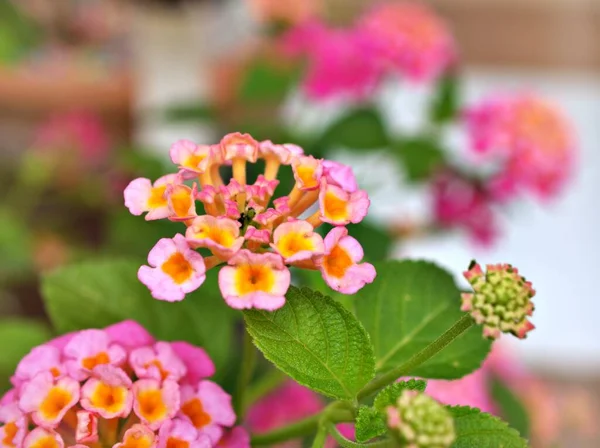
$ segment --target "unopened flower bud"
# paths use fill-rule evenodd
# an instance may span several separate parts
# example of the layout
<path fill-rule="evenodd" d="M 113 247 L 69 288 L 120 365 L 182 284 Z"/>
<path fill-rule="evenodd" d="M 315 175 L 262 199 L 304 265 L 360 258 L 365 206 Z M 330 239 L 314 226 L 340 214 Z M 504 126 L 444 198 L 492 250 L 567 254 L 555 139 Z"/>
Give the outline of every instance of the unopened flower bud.
<path fill-rule="evenodd" d="M 388 426 L 394 435 L 403 442 L 402 446 L 413 448 L 449 448 L 455 439 L 455 433 L 453 419 L 445 407 L 429 396 L 415 390 L 405 390 L 399 398 L 396 405 L 387 407 Z"/>
<path fill-rule="evenodd" d="M 535 293 L 531 283 L 519 274 L 518 269 L 508 264 L 487 265 L 487 272 L 483 272 L 479 264 L 473 263 L 464 275 L 471 285 L 474 291 L 473 293 L 463 293 L 461 310 L 470 312 L 475 321 L 484 327 L 483 333 L 485 337 L 495 339 L 499 337 L 501 333 L 511 333 L 521 339 L 525 338 L 527 333 L 536 327 L 527 318 L 534 311 L 534 305 L 531 300 Z"/>

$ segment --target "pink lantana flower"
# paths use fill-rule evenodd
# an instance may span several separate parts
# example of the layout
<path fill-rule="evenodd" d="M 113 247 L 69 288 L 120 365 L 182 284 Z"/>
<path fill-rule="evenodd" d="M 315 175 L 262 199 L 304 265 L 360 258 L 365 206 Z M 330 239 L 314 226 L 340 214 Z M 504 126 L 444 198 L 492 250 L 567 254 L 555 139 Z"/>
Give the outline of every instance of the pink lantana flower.
<path fill-rule="evenodd" d="M 86 410 L 94 413 L 105 419 L 122 418 L 128 416 L 132 408 L 133 400 L 133 395 L 131 391 L 132 382 L 128 375 L 121 369 L 107 365 L 103 365 L 94 369 L 94 376 L 88 380 L 83 386 L 81 390 L 81 406 Z"/>
<path fill-rule="evenodd" d="M 482 158 L 495 160 L 498 165 L 497 173 L 491 183 L 491 190 L 498 199 L 509 199 L 521 191 L 530 191 L 542 197 L 549 197 L 557 193 L 563 186 L 573 168 L 576 150 L 576 144 L 570 124 L 556 107 L 542 98 L 527 94 L 512 96 L 507 95 L 492 97 L 466 111 L 465 120 L 471 140 L 473 150 L 480 154 Z"/>
<path fill-rule="evenodd" d="M 342 227 L 336 227 L 330 231 L 324 240 L 325 250 L 325 254 L 320 264 L 320 270 L 325 281 L 332 289 L 347 294 L 353 294 L 362 288 L 365 284 L 372 283 L 376 274 L 374 267 L 368 263 L 360 263 L 364 257 L 364 253 L 360 245 L 357 240 L 349 236 L 346 228 Z"/>
<path fill-rule="evenodd" d="M 445 22 L 430 9 L 424 2 L 390 2 L 377 5 L 360 20 L 359 28 L 370 37 L 372 43 L 382 61 L 389 67 L 395 68 L 408 78 L 418 81 L 427 81 L 435 78 L 442 74 L 456 58 L 456 51 L 454 39 Z"/>
<path fill-rule="evenodd" d="M 31 380 L 23 385 L 20 393 L 19 406 L 24 413 L 30 413 L 35 424 L 45 428 L 56 428 L 67 412 L 79 401 L 80 395 L 80 386 L 78 381 L 68 377 L 64 377 L 56 380 L 49 371 L 38 374 Z"/>
<path fill-rule="evenodd" d="M 285 266 L 281 256 L 273 253 L 255 254 L 244 248 L 228 261 L 228 266 L 222 268 L 219 274 L 219 285 L 226 302 L 232 307 L 238 309 L 254 308 L 272 310 L 279 308 L 285 303 L 284 295 L 290 284 L 290 272 Z"/>
<path fill-rule="evenodd" d="M 283 257 L 285 262 L 289 264 L 300 263 L 310 260 L 315 261 L 324 255 L 324 245 L 322 237 L 316 232 L 311 224 L 302 220 L 288 222 L 280 225 L 275 231 L 273 237 L 274 243 L 270 246 Z"/>
<path fill-rule="evenodd" d="M 197 289 L 205 281 L 205 265 L 202 256 L 190 248 L 186 240 L 182 235 L 178 234 L 172 239 L 164 238 L 159 241 L 150 252 L 148 256 L 149 266 L 143 266 L 139 269 L 138 276 L 141 282 L 150 288 L 152 296 L 160 300 L 171 301 L 181 301 L 186 294 Z"/>
<path fill-rule="evenodd" d="M 64 349 L 65 356 L 69 359 L 66 363 L 68 367 L 70 375 L 79 380 L 83 380 L 90 376 L 93 369 L 99 365 L 109 364 L 117 366 L 123 364 L 126 358 L 126 352 L 124 348 L 117 344 L 112 344 L 108 334 L 102 330 L 85 330 L 74 336 L 67 344 Z"/>
<path fill-rule="evenodd" d="M 159 433 L 158 448 L 182 447 L 195 448 L 210 448 L 214 446 L 209 436 L 203 434 L 195 428 L 193 424 L 188 421 L 181 419 L 174 419 L 161 426 Z"/>
<path fill-rule="evenodd" d="M 181 407 L 180 416 L 187 421 L 202 434 L 207 435 L 213 443 L 217 443 L 223 435 L 223 427 L 230 427 L 235 423 L 236 417 L 231 404 L 231 397 L 218 385 L 212 381 L 202 380 L 195 387 L 191 386 L 183 386 L 181 390 Z"/>
<path fill-rule="evenodd" d="M 63 363 L 60 350 L 49 345 L 44 345 L 36 347 L 19 362 L 15 373 L 11 379 L 12 384 L 16 387 L 20 386 L 25 382 L 30 380 L 39 373 L 44 372 L 49 372 L 55 377 L 60 377 L 65 374 L 66 368 Z"/>
<path fill-rule="evenodd" d="M 23 443 L 23 448 L 64 448 L 65 444 L 61 436 L 53 430 L 37 427 L 28 434 Z"/>
<path fill-rule="evenodd" d="M 129 359 L 131 364 L 138 378 L 146 378 L 160 380 L 170 379 L 177 381 L 186 375 L 187 371 L 185 364 L 175 352 L 171 344 L 164 342 L 157 342 L 153 347 L 141 347 L 131 352 Z"/>
<path fill-rule="evenodd" d="M 319 201 L 321 216 L 322 220 L 334 225 L 341 226 L 351 223 L 357 223 L 361 222 L 368 212 L 370 201 L 366 192 L 361 190 L 350 193 L 335 185 L 326 185 L 321 190 L 319 197 Z"/>
<path fill-rule="evenodd" d="M 177 174 L 170 174 L 160 178 L 153 184 L 149 179 L 143 178 L 139 178 L 132 181 L 126 188 L 124 192 L 125 205 L 133 215 L 139 216 L 145 212 L 147 212 L 145 219 L 150 220 L 164 219 L 172 215 L 168 198 L 165 194 L 168 186 L 181 183 L 181 177 Z"/>
<path fill-rule="evenodd" d="M 138 277 L 158 300 L 179 301 L 205 281 L 205 270 L 219 267 L 219 284 L 222 295 L 231 307 L 239 309 L 256 308 L 274 310 L 285 304 L 285 294 L 289 288 L 291 275 L 289 267 L 318 270 L 325 250 L 322 238 L 315 230 L 325 222 L 339 226 L 360 222 L 368 212 L 369 202 L 367 194 L 359 189 L 351 169 L 345 165 L 304 155 L 302 148 L 292 144 L 278 144 L 268 141 L 258 142 L 248 134 L 234 133 L 225 136 L 219 143 L 203 149 L 191 142 L 179 141 L 172 147 L 172 158 L 178 164 L 179 174 L 174 174 L 173 181 L 157 194 L 169 210 L 163 217 L 186 224 L 185 237 L 177 235 L 172 239 L 161 239 L 148 255 L 149 266 L 140 267 Z M 274 197 L 280 185 L 277 175 L 281 169 L 291 170 L 295 181 L 293 187 L 282 196 Z M 247 183 L 247 164 L 264 161 L 264 174 L 258 174 L 254 183 Z M 192 172 L 198 177 L 192 187 L 182 183 L 182 177 L 191 176 Z M 350 288 L 337 285 L 339 291 L 356 291 L 355 285 L 366 284 L 361 277 Z M 205 214 L 196 217 L 195 200 L 202 202 Z M 232 168 L 231 179 L 223 180 L 221 167 Z M 199 156 L 199 150 L 202 161 L 187 160 Z M 352 267 L 364 273 L 367 265 L 362 264 L 363 269 Z M 135 215 L 142 210 L 130 208 Z M 212 254 L 204 256 L 205 248 Z"/>
<path fill-rule="evenodd" d="M 155 448 L 159 446 L 172 447 L 173 443 L 188 443 L 188 448 L 212 447 L 221 442 L 221 435 L 229 430 L 236 419 L 231 406 L 231 398 L 218 386 L 205 379 L 215 372 L 213 363 L 204 350 L 185 342 L 157 342 L 141 327 L 130 320 L 110 326 L 104 330 L 86 330 L 65 335 L 42 347 L 50 347 L 57 352 L 55 358 L 60 362 L 74 359 L 73 347 L 79 349 L 83 343 L 85 351 L 76 351 L 76 356 L 89 352 L 97 358 L 99 353 L 110 352 L 113 346 L 125 347 L 129 355 L 115 366 L 110 358 L 102 359 L 82 377 L 76 369 L 65 369 L 61 375 L 55 377 L 47 366 L 31 378 L 22 376 L 22 384 L 3 396 L 0 405 L 0 441 L 9 448 L 25 446 L 33 448 L 82 448 L 97 443 L 122 448 Z M 240 438 L 235 446 L 241 448 L 249 448 L 249 439 Z M 39 348 L 32 351 L 26 364 L 40 352 Z"/>
<path fill-rule="evenodd" d="M 220 448 L 246 448 L 250 446 L 250 437 L 247 431 L 242 427 L 238 426 L 223 435 L 223 436 L 216 446 Z"/>
<path fill-rule="evenodd" d="M 182 174 L 185 179 L 192 179 L 203 173 L 207 168 L 210 153 L 212 148 L 206 145 L 198 145 L 195 143 L 188 140 L 179 140 L 172 145 L 170 149 L 170 157 L 173 163 L 177 165 L 180 169 Z"/>

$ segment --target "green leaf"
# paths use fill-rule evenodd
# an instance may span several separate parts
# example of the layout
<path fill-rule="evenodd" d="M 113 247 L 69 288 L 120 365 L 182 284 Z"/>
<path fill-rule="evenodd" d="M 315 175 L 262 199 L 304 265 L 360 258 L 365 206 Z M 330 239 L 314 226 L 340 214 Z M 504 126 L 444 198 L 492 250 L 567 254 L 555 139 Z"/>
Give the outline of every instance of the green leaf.
<path fill-rule="evenodd" d="M 460 406 L 455 407 L 446 407 L 454 419 L 456 433 L 457 437 L 451 448 L 524 448 L 528 447 L 527 441 L 521 437 L 517 431 L 511 428 L 504 422 L 498 418 L 486 413 L 482 413 L 479 409 Z"/>
<path fill-rule="evenodd" d="M 108 261 L 96 260 L 62 268 L 44 277 L 42 283 L 42 290 L 47 311 L 56 329 L 62 333 L 89 328 L 101 328 L 126 319 L 133 319 L 142 325 L 158 339 L 170 341 L 183 340 L 206 349 L 219 369 L 227 362 L 231 350 L 234 313 L 224 302 L 218 291 L 216 270 L 208 271 L 205 283 L 195 292 L 187 296 L 185 300 L 175 303 L 162 302 L 152 298 L 148 290 L 137 278 L 139 263 L 128 260 L 114 260 Z"/>
<path fill-rule="evenodd" d="M 13 374 L 18 363 L 32 348 L 45 342 L 52 337 L 50 330 L 46 325 L 36 321 L 18 318 L 7 318 L 0 320 L 0 390 L 7 388 L 9 377 Z"/>
<path fill-rule="evenodd" d="M 431 107 L 430 116 L 434 123 L 442 124 L 451 121 L 456 118 L 460 111 L 459 96 L 459 86 L 458 79 L 455 75 L 449 74 L 440 79 L 438 83 L 437 88 Z"/>
<path fill-rule="evenodd" d="M 526 409 L 523 404 L 515 394 L 499 378 L 495 377 L 491 381 L 491 393 L 495 406 L 499 409 L 499 413 L 502 418 L 507 421 L 509 425 L 517 430 L 524 438 L 529 436 L 530 427 L 529 416 Z"/>
<path fill-rule="evenodd" d="M 32 238 L 28 230 L 27 224 L 18 216 L 10 210 L 5 208 L 0 208 L 0 282 L 13 279 L 28 272 L 32 266 L 32 255 L 33 251 L 31 245 Z"/>
<path fill-rule="evenodd" d="M 437 168 L 444 164 L 444 152 L 439 143 L 431 139 L 425 138 L 415 138 L 402 141 L 397 144 L 395 149 L 396 153 L 403 165 L 406 173 L 407 179 L 412 182 L 419 182 L 428 179 Z"/>
<path fill-rule="evenodd" d="M 245 103 L 250 102 L 277 102 L 283 100 L 292 87 L 296 80 L 296 72 L 292 70 L 288 70 L 278 66 L 264 59 L 258 59 L 254 63 L 248 70 L 239 90 L 240 100 Z"/>
<path fill-rule="evenodd" d="M 388 258 L 393 247 L 393 242 L 391 236 L 378 226 L 367 221 L 363 221 L 358 224 L 352 224 L 346 225 L 350 235 L 361 242 L 365 256 L 364 260 L 372 263 L 384 260 Z"/>
<path fill-rule="evenodd" d="M 395 405 L 398 399 L 404 390 L 416 390 L 421 392 L 425 391 L 427 385 L 426 381 L 411 379 L 407 381 L 401 381 L 390 385 L 381 391 L 376 397 L 374 401 L 374 407 L 380 411 L 385 410 L 388 406 Z"/>
<path fill-rule="evenodd" d="M 354 296 L 354 304 L 357 316 L 369 333 L 374 345 L 377 362 L 376 367 L 379 372 L 384 372 L 401 364 L 431 343 L 464 315 L 460 310 L 460 294 L 450 274 L 434 264 L 422 261 L 388 261 L 376 263 L 377 277 L 374 283 L 366 286 Z M 474 326 L 429 360 L 407 375 L 428 378 L 454 379 L 462 377 L 478 368 L 489 352 L 492 343 L 481 336 L 481 329 Z"/>
<path fill-rule="evenodd" d="M 166 120 L 170 122 L 202 122 L 208 120 L 213 119 L 215 115 L 215 111 L 208 104 L 193 102 L 194 103 L 181 104 L 173 106 L 166 110 L 165 115 Z"/>
<path fill-rule="evenodd" d="M 352 111 L 342 117 L 328 128 L 321 137 L 319 146 L 330 147 L 341 147 L 360 150 L 386 147 L 390 145 L 390 140 L 384 125 L 383 120 L 377 110 L 370 108 L 361 108 Z"/>
<path fill-rule="evenodd" d="M 387 431 L 387 427 L 385 415 L 377 409 L 366 406 L 361 406 L 358 411 L 358 414 L 356 418 L 355 429 L 355 437 L 357 442 L 366 442 L 376 437 L 384 435 Z"/>
<path fill-rule="evenodd" d="M 335 398 L 346 399 L 353 399 L 364 385 L 374 377 L 374 364 L 373 349 L 367 333 L 354 316 L 341 305 L 332 299 L 310 289 L 291 287 L 286 296 L 287 301 L 285 306 L 274 312 L 250 310 L 244 312 L 248 332 L 251 334 L 257 347 L 261 350 L 266 358 L 299 383 L 316 391 Z"/>

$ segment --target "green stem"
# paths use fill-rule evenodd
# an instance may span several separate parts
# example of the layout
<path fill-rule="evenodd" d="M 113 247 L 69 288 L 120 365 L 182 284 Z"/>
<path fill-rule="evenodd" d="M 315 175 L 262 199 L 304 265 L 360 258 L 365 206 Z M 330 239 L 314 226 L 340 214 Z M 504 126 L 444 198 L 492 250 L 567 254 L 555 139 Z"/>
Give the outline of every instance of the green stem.
<path fill-rule="evenodd" d="M 434 341 L 411 357 L 403 364 L 374 379 L 361 390 L 358 395 L 358 400 L 367 397 L 394 382 L 400 377 L 408 375 L 412 372 L 419 366 L 442 350 L 472 326 L 476 323 L 469 314 L 464 314 L 455 324 Z"/>
<path fill-rule="evenodd" d="M 237 382 L 236 392 L 234 398 L 234 409 L 239 421 L 242 420 L 245 414 L 246 396 L 248 386 L 252 378 L 256 363 L 256 349 L 252 343 L 252 339 L 248 332 L 244 329 L 242 356 L 241 364 Z"/>
<path fill-rule="evenodd" d="M 320 422 L 329 421 L 335 423 L 354 421 L 354 412 L 347 409 L 339 409 L 339 402 L 335 402 L 319 413 L 312 416 L 289 425 L 264 434 L 256 434 L 252 436 L 251 446 L 268 445 L 268 446 L 289 440 L 307 436 L 312 434 L 319 429 Z"/>
<path fill-rule="evenodd" d="M 361 448 L 366 447 L 377 448 L 392 447 L 394 443 L 389 439 L 367 443 L 360 443 L 354 442 L 344 437 L 338 430 L 334 424 L 330 423 L 326 423 L 325 426 L 327 430 L 338 443 L 342 448 Z M 315 445 L 312 446 L 315 448 Z"/>
<path fill-rule="evenodd" d="M 327 439 L 328 431 L 326 425 L 322 424 L 320 424 L 316 435 L 314 439 L 312 444 L 312 448 L 323 448 L 325 445 Z"/>

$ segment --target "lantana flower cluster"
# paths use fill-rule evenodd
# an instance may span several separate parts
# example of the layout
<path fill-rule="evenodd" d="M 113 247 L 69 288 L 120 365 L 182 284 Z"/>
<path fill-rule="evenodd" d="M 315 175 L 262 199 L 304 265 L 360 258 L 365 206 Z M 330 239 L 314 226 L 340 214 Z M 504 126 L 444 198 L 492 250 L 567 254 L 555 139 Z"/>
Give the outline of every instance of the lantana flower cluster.
<path fill-rule="evenodd" d="M 286 292 L 290 284 L 290 266 L 320 271 L 326 283 L 334 290 L 351 295 L 375 279 L 375 270 L 371 264 L 361 262 L 364 253 L 359 242 L 348 234 L 347 224 L 359 222 L 366 216 L 370 203 L 367 193 L 359 189 L 352 170 L 346 165 L 305 155 L 300 147 L 289 144 L 275 144 L 270 141 L 257 142 L 248 134 L 228 134 L 216 145 L 198 145 L 189 141 L 178 141 L 170 148 L 170 157 L 180 170 L 152 182 L 142 177 L 131 182 L 124 192 L 125 204 L 134 215 L 146 213 L 146 220 L 165 219 L 182 222 L 186 227 L 185 233 L 161 239 L 149 253 L 147 266 L 141 266 L 138 279 L 147 285 L 156 299 L 177 302 L 203 284 L 207 269 L 224 264 L 219 273 L 219 287 L 224 298 L 231 307 L 239 309 L 252 308 L 275 310 L 284 305 Z M 291 166 L 296 184 L 285 196 L 273 197 L 279 183 L 277 176 L 281 165 Z M 264 162 L 264 172 L 251 184 L 247 183 L 247 164 L 255 164 L 261 158 Z M 315 229 L 324 223 L 332 225 L 332 230 L 323 238 Z M 220 169 L 231 167 L 233 176 L 227 183 L 223 180 Z M 195 201 L 201 202 L 205 213 L 198 215 Z M 211 255 L 204 256 L 196 250 L 210 251 Z M 184 182 L 194 180 L 191 186 Z"/>
<path fill-rule="evenodd" d="M 404 390 L 398 399 L 396 405 L 387 407 L 388 427 L 393 435 L 402 441 L 402 446 L 414 448 L 449 448 L 456 438 L 453 419 L 448 411 L 438 402 L 424 393 L 414 390 Z"/>
<path fill-rule="evenodd" d="M 567 179 L 573 167 L 576 146 L 572 130 L 569 123 L 560 111 L 548 101 L 532 94 L 520 94 L 516 95 L 499 95 L 485 100 L 467 110 L 465 117 L 471 142 L 472 149 L 486 159 L 499 160 L 499 168 L 491 183 L 491 189 L 499 199 L 509 199 L 523 191 L 530 191 L 542 197 L 548 197 L 557 193 Z"/>
<path fill-rule="evenodd" d="M 455 42 L 445 22 L 440 18 L 423 2 L 390 1 L 381 3 L 370 9 L 351 26 L 344 28 L 335 28 L 314 20 L 297 26 L 284 36 L 283 47 L 291 56 L 306 55 L 308 62 L 307 73 L 303 82 L 304 89 L 309 96 L 316 99 L 322 99 L 338 96 L 347 96 L 361 99 L 371 93 L 388 74 L 398 73 L 412 81 L 427 82 L 439 77 L 456 59 Z"/>
<path fill-rule="evenodd" d="M 131 321 L 125 321 L 102 330 L 93 329 L 72 333 L 35 348 L 20 361 L 11 380 L 14 387 L 0 400 L 0 439 L 5 447 L 50 448 L 101 446 L 120 448 L 188 447 L 193 448 L 212 447 L 234 435 L 239 438 L 241 429 L 226 432 L 237 420 L 231 405 L 231 397 L 217 384 L 207 379 L 215 372 L 214 365 L 204 350 L 184 342 L 157 342 L 141 326 Z M 249 446 L 247 435 L 241 434 L 247 442 L 235 446 Z"/>
<path fill-rule="evenodd" d="M 525 338 L 528 332 L 536 328 L 527 318 L 533 314 L 534 305 L 531 300 L 535 294 L 532 284 L 519 274 L 518 269 L 509 264 L 503 264 L 487 265 L 487 272 L 484 272 L 479 264 L 473 263 L 468 271 L 464 272 L 464 276 L 471 285 L 474 291 L 473 293 L 463 293 L 461 310 L 469 312 L 477 323 L 483 326 L 483 336 L 493 339 L 500 337 L 501 333 L 510 333 L 521 339 Z"/>

